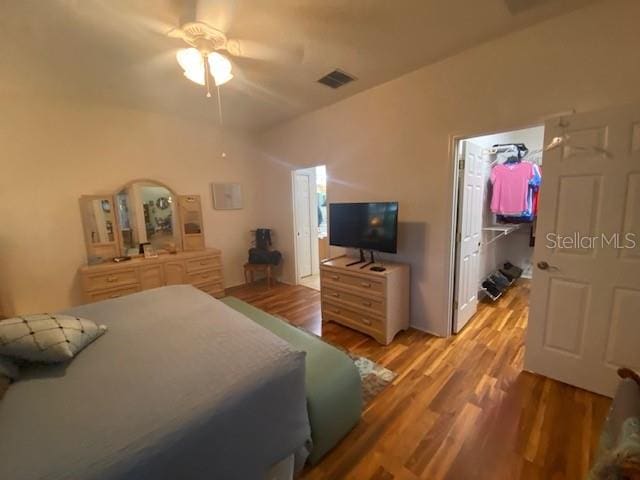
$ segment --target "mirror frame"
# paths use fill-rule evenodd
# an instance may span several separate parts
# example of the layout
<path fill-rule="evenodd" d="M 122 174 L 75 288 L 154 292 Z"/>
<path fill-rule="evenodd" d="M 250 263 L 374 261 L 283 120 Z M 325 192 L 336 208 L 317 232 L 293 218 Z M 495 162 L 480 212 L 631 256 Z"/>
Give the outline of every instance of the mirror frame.
<path fill-rule="evenodd" d="M 179 207 L 178 203 L 179 197 L 173 189 L 162 182 L 156 180 L 145 178 L 140 178 L 128 182 L 115 191 L 112 196 L 113 198 L 113 207 L 115 210 L 115 214 L 117 225 L 117 239 L 120 255 L 125 255 L 124 248 L 124 241 L 120 227 L 121 224 L 120 219 L 119 209 L 116 203 L 117 195 L 130 187 L 134 184 L 138 183 L 153 184 L 167 189 L 171 194 L 173 201 L 173 206 L 175 217 L 174 224 L 179 228 L 181 228 L 181 221 Z M 176 251 L 183 251 L 182 237 L 181 230 L 173 233 L 176 245 Z M 130 255 L 132 258 L 144 256 L 139 253 L 135 255 Z M 158 253 L 168 253 L 164 250 L 159 250 Z"/>
<path fill-rule="evenodd" d="M 110 195 L 82 195 L 79 200 L 80 211 L 87 255 L 87 259 L 93 256 L 97 255 L 97 251 L 101 248 L 111 248 L 116 256 L 121 255 L 122 249 L 121 239 L 119 227 L 119 218 L 117 214 L 117 210 L 115 204 L 115 197 Z M 111 204 L 113 218 L 115 222 L 114 229 L 114 240 L 111 242 L 100 242 L 94 243 L 91 240 L 85 219 L 84 207 L 90 202 L 97 201 L 103 201 L 108 200 Z"/>

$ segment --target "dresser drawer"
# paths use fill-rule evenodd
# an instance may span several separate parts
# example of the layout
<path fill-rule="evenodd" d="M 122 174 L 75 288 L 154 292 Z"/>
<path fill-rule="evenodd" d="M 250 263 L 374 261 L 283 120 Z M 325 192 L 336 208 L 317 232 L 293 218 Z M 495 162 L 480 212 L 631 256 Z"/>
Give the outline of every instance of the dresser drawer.
<path fill-rule="evenodd" d="M 165 285 L 162 265 L 155 265 L 151 266 L 142 267 L 139 269 L 140 285 L 142 290 L 160 287 Z"/>
<path fill-rule="evenodd" d="M 202 257 L 186 260 L 186 269 L 188 273 L 199 272 L 197 271 L 208 270 L 213 269 L 221 267 L 221 261 L 220 256 L 205 256 L 207 257 Z"/>
<path fill-rule="evenodd" d="M 339 291 L 333 288 L 325 286 L 322 290 L 322 297 L 330 301 L 335 299 L 336 303 L 345 303 L 356 310 L 376 314 L 385 317 L 385 305 L 383 297 L 376 298 L 362 296 L 346 291 Z"/>
<path fill-rule="evenodd" d="M 221 269 L 211 269 L 187 274 L 187 283 L 198 286 L 202 284 L 206 284 L 216 281 L 222 282 L 222 273 Z"/>
<path fill-rule="evenodd" d="M 323 318 L 326 320 L 334 320 L 357 329 L 363 329 L 367 332 L 371 331 L 376 332 L 384 332 L 384 322 L 375 316 L 349 309 L 323 298 L 322 304 Z"/>
<path fill-rule="evenodd" d="M 116 298 L 135 293 L 140 291 L 140 288 L 137 286 L 132 286 L 128 287 L 124 287 L 112 290 L 95 292 L 89 294 L 89 298 L 91 302 L 96 302 L 98 301 Z"/>
<path fill-rule="evenodd" d="M 186 276 L 186 267 L 183 261 L 172 261 L 165 263 L 163 270 L 164 270 L 164 277 L 166 285 L 172 285 L 183 284 L 187 283 Z"/>
<path fill-rule="evenodd" d="M 385 284 L 384 280 L 366 278 L 334 271 L 323 269 L 321 272 L 321 282 L 326 283 L 328 288 L 332 282 L 333 284 L 356 288 L 365 291 L 369 291 L 383 295 L 385 290 Z"/>
<path fill-rule="evenodd" d="M 85 277 L 85 287 L 86 291 L 94 291 L 107 289 L 111 289 L 122 286 L 136 284 L 138 283 L 138 276 L 135 269 L 119 269 L 111 273 L 97 273 L 87 274 Z"/>

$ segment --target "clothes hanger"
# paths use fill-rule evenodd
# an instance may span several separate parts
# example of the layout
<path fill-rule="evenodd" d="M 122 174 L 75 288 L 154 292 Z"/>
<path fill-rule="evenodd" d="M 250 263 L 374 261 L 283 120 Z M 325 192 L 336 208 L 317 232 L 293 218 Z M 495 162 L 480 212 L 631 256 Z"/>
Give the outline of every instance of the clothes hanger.
<path fill-rule="evenodd" d="M 552 138 L 550 142 L 542 148 L 530 151 L 522 157 L 522 160 L 530 161 L 539 165 L 541 164 L 542 157 L 545 152 L 551 151 L 561 147 L 566 147 L 578 152 L 585 153 L 589 153 L 603 155 L 608 158 L 614 158 L 613 153 L 603 147 L 593 146 L 578 145 L 571 142 L 571 135 L 567 132 L 571 122 L 564 118 L 560 118 L 558 125 L 562 130 L 561 135 Z M 486 154 L 493 154 L 502 153 L 508 151 L 501 149 L 492 148 L 482 151 Z M 497 159 L 489 163 L 491 167 L 498 163 L 499 159 Z M 570 113 L 575 115 L 575 110 Z"/>
<path fill-rule="evenodd" d="M 499 154 L 508 153 L 518 157 L 518 164 L 524 157 L 520 158 L 520 151 L 516 145 L 517 144 L 509 144 L 507 145 L 501 145 L 496 147 L 492 147 L 486 150 L 482 153 L 494 154 L 496 155 L 496 159 L 490 162 L 489 165 L 491 167 L 499 163 L 505 164 L 509 162 L 506 161 L 504 162 L 500 162 L 501 158 L 500 158 Z"/>
<path fill-rule="evenodd" d="M 605 148 L 594 146 L 574 145 L 571 141 L 571 137 L 568 132 L 568 127 L 570 126 L 570 122 L 562 118 L 557 125 L 562 129 L 562 134 L 553 138 L 550 142 L 541 149 L 530 152 L 527 156 L 534 154 L 541 154 L 564 146 L 572 149 L 573 150 L 585 153 L 594 153 L 604 155 L 608 158 L 613 158 L 613 154 Z"/>

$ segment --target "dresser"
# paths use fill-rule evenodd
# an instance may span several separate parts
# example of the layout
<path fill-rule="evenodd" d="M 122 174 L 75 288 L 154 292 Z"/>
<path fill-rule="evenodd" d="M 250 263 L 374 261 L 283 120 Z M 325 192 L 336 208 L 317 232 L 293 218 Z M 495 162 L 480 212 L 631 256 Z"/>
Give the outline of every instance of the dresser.
<path fill-rule="evenodd" d="M 111 262 L 81 267 L 79 271 L 84 296 L 87 303 L 119 297 L 124 295 L 167 285 L 184 284 L 190 284 L 215 297 L 221 297 L 225 295 L 222 265 L 221 250 L 209 248 L 204 250 L 179 252 L 175 254 L 162 254 L 155 258 L 138 257 L 131 260 L 119 263 Z"/>
<path fill-rule="evenodd" d="M 322 317 L 324 321 L 333 321 L 369 335 L 379 342 L 386 345 L 390 343 L 398 331 L 409 328 L 410 290 L 410 268 L 408 264 L 385 262 L 383 266 L 387 269 L 383 272 L 370 271 L 370 266 L 360 269 L 361 264 L 346 266 L 355 259 L 344 256 L 323 262 L 320 267 L 321 287 Z"/>

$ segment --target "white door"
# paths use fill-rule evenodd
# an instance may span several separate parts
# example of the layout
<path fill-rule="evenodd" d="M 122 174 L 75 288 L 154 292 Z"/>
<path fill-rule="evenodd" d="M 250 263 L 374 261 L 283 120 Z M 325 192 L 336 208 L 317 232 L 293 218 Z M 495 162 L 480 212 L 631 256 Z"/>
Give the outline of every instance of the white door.
<path fill-rule="evenodd" d="M 571 140 L 567 146 L 547 152 L 544 157 L 543 174 L 534 260 L 530 316 L 526 342 L 525 369 L 598 393 L 612 395 L 617 384 L 616 368 L 623 366 L 640 369 L 640 105 L 571 116 L 567 130 Z M 545 144 L 564 131 L 557 124 L 548 124 L 545 130 Z M 570 148 L 585 145 L 606 148 L 612 156 Z M 616 248 L 611 244 L 612 234 L 619 234 L 620 246 L 630 248 Z"/>
<path fill-rule="evenodd" d="M 312 254 L 312 227 L 310 215 L 311 209 L 311 179 L 309 175 L 296 173 L 295 176 L 295 195 L 294 193 L 295 207 L 296 243 L 297 269 L 299 278 L 309 276 L 313 273 Z"/>
<path fill-rule="evenodd" d="M 459 198 L 458 209 L 457 261 L 454 318 L 454 333 L 458 333 L 477 311 L 479 284 L 479 266 L 483 211 L 483 195 L 484 187 L 483 182 L 485 165 L 481 147 L 466 140 L 463 144 L 464 154 L 464 167 L 460 172 Z"/>

